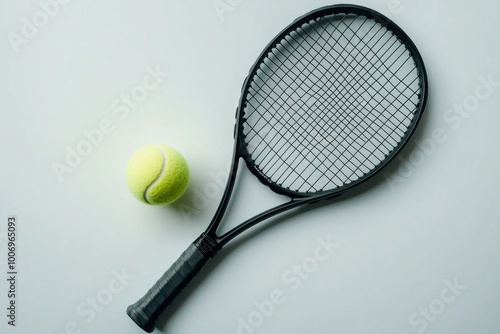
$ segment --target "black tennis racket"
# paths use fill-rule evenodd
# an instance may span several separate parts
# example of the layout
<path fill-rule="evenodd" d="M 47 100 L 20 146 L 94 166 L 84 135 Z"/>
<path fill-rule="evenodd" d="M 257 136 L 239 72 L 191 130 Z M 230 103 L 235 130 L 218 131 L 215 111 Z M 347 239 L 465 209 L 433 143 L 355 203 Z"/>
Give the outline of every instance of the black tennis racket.
<path fill-rule="evenodd" d="M 244 83 L 236 117 L 234 153 L 231 173 L 221 202 L 209 227 L 181 256 L 141 299 L 127 309 L 128 314 L 144 331 L 151 332 L 159 315 L 189 283 L 209 260 L 231 240 L 257 223 L 288 210 L 307 204 L 335 197 L 372 177 L 391 161 L 407 142 L 414 131 L 425 107 L 427 95 L 427 77 L 422 59 L 413 42 L 394 22 L 370 9 L 353 5 L 336 5 L 318 9 L 301 17 L 281 32 L 266 48 L 251 69 Z M 270 209 L 244 222 L 222 235 L 216 233 L 228 204 L 233 188 L 240 158 L 244 159 L 249 170 L 264 184 L 277 193 L 291 197 L 290 201 Z"/>

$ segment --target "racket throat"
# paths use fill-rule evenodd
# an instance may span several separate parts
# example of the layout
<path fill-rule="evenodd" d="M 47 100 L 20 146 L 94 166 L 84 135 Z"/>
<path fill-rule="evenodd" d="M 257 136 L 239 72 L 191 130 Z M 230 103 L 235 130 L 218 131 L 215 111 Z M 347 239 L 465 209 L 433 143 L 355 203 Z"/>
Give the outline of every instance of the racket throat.
<path fill-rule="evenodd" d="M 207 258 L 211 258 L 216 255 L 218 251 L 222 249 L 222 244 L 218 242 L 213 238 L 210 236 L 205 232 L 204 231 L 194 242 L 194 244 L 203 255 Z"/>

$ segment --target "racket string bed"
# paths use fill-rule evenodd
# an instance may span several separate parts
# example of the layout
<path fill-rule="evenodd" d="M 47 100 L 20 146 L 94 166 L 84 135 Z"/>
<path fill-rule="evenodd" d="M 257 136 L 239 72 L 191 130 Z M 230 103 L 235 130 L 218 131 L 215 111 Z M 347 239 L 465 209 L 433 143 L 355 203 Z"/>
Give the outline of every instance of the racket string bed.
<path fill-rule="evenodd" d="M 330 15 L 302 25 L 277 44 L 262 63 L 252 81 L 244 110 L 245 117 L 244 134 L 250 155 L 259 169 L 280 186 L 301 192 L 317 192 L 336 188 L 357 180 L 382 162 L 398 145 L 405 135 L 418 107 L 419 76 L 411 54 L 400 40 L 388 29 L 368 17 L 351 15 Z"/>

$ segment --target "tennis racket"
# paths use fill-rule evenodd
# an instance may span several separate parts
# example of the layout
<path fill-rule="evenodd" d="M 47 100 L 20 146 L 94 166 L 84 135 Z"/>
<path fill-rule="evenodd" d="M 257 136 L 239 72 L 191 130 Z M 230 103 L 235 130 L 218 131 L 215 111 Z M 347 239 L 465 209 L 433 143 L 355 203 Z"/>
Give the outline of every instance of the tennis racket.
<path fill-rule="evenodd" d="M 311 203 L 334 198 L 371 178 L 390 162 L 409 140 L 421 117 L 427 100 L 427 77 L 423 61 L 414 43 L 393 21 L 370 9 L 353 5 L 334 5 L 313 11 L 299 18 L 286 28 L 267 46 L 251 69 L 244 83 L 237 113 L 234 133 L 235 141 L 231 172 L 220 205 L 208 227 L 139 301 L 128 307 L 127 312 L 134 322 L 147 332 L 153 331 L 157 319 L 162 312 L 188 284 L 212 257 L 234 238 L 256 224 L 280 213 Z M 221 235 L 216 232 L 228 205 L 235 182 L 238 166 L 242 158 L 248 169 L 265 185 L 275 192 L 290 197 L 288 201 L 251 218 Z"/>

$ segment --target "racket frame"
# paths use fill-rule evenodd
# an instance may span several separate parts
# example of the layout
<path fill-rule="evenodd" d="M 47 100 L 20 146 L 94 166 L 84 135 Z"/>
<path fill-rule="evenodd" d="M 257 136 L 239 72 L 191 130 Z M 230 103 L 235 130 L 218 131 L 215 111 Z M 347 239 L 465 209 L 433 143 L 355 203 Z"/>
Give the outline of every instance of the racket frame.
<path fill-rule="evenodd" d="M 241 233 L 260 222 L 290 209 L 304 205 L 334 198 L 354 187 L 365 182 L 378 173 L 405 147 L 416 128 L 421 118 L 427 102 L 428 90 L 427 74 L 423 60 L 416 46 L 410 38 L 396 23 L 379 13 L 369 8 L 357 5 L 341 5 L 324 6 L 312 11 L 298 18 L 283 30 L 267 45 L 251 68 L 242 86 L 242 92 L 236 112 L 236 122 L 234 130 L 234 136 L 235 142 L 233 152 L 233 159 L 229 178 L 219 206 L 212 220 L 204 234 L 218 244 L 220 248 Z M 275 47 L 290 33 L 303 25 L 315 20 L 326 16 L 340 14 L 354 14 L 372 19 L 381 24 L 396 35 L 411 54 L 420 80 L 420 88 L 419 101 L 413 119 L 401 141 L 395 149 L 387 155 L 381 163 L 357 180 L 328 191 L 322 191 L 311 194 L 294 191 L 283 187 L 272 181 L 258 169 L 246 147 L 243 127 L 245 123 L 244 112 L 250 85 L 260 66 Z M 216 232 L 226 210 L 233 190 L 240 158 L 243 158 L 249 171 L 263 184 L 267 186 L 276 193 L 290 197 L 290 201 L 267 210 L 249 219 L 219 237 Z"/>

